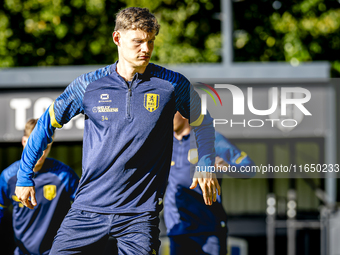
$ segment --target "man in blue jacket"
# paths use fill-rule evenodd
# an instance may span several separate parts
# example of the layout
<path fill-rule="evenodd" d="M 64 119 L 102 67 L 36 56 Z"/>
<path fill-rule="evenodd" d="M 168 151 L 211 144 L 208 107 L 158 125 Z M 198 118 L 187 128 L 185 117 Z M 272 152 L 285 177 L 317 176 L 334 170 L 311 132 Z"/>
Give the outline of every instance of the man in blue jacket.
<path fill-rule="evenodd" d="M 197 162 L 197 152 L 195 139 L 192 139 L 193 133 L 187 120 L 182 117 L 179 113 L 175 114 L 174 121 L 173 152 L 169 179 L 164 204 L 164 217 L 168 235 L 170 240 L 170 255 L 184 255 L 188 254 L 203 255 L 209 254 L 214 255 L 225 255 L 227 252 L 226 248 L 227 228 L 226 224 L 227 217 L 222 205 L 221 196 L 218 195 L 215 203 L 211 206 L 206 206 L 201 196 L 202 192 L 200 188 L 195 185 L 190 185 L 191 181 L 191 177 L 194 173 Z M 232 167 L 237 168 L 235 172 L 230 171 L 231 175 L 236 177 L 251 178 L 255 173 L 241 172 L 241 166 L 253 166 L 254 163 L 247 155 L 232 144 L 222 135 L 216 132 L 215 148 L 216 152 L 216 166 L 223 167 Z"/>
<path fill-rule="evenodd" d="M 215 156 L 214 145 L 214 132 L 211 115 L 200 115 L 201 103 L 198 95 L 184 76 L 156 65 L 149 63 L 153 49 L 155 39 L 160 27 L 155 17 L 145 8 L 131 7 L 120 11 L 117 15 L 113 39 L 118 48 L 119 61 L 113 64 L 80 76 L 74 80 L 41 117 L 24 150 L 19 170 L 16 194 L 25 206 L 32 208 L 36 205 L 34 183 L 31 177 L 34 164 L 51 139 L 55 128 L 60 128 L 72 118 L 80 113 L 85 114 L 85 123 L 83 145 L 82 175 L 76 197 L 71 209 L 61 225 L 52 247 L 51 254 L 99 254 L 110 235 L 117 239 L 118 254 L 157 254 L 159 246 L 158 212 L 162 209 L 162 202 L 170 166 L 172 149 L 173 117 L 176 110 L 189 119 L 197 138 L 198 143 L 199 165 L 205 166 L 214 165 Z M 204 191 L 203 196 L 206 204 L 211 205 L 220 188 L 217 180 L 212 173 L 200 173 L 194 181 L 198 182 Z"/>
<path fill-rule="evenodd" d="M 14 254 L 48 254 L 52 245 L 53 239 L 56 234 L 61 222 L 69 209 L 74 198 L 79 181 L 79 178 L 73 170 L 61 162 L 47 157 L 51 148 L 51 144 L 49 144 L 36 164 L 34 168 L 34 177 L 36 197 L 39 202 L 37 206 L 32 210 L 25 208 L 15 194 L 15 190 L 20 161 L 17 161 L 4 170 L 0 176 L 0 222 L 7 207 L 11 204 L 13 205 L 13 224 L 15 239 L 17 245 Z M 25 147 L 29 136 L 37 122 L 37 119 L 31 119 L 26 124 L 22 141 L 23 148 Z"/>

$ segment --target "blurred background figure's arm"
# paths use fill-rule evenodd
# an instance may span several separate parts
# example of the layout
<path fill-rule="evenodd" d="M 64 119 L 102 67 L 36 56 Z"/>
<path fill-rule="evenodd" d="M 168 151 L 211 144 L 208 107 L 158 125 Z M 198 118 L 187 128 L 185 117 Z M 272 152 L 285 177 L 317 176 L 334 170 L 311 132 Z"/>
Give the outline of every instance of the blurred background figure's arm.
<path fill-rule="evenodd" d="M 215 162 L 216 172 L 218 168 L 224 169 L 223 168 L 231 169 L 225 172 L 229 176 L 237 178 L 251 178 L 255 176 L 256 172 L 250 171 L 252 166 L 255 166 L 255 164 L 251 158 L 243 151 L 242 151 L 234 145 L 226 138 L 220 133 L 216 132 L 214 137 L 216 137 L 215 142 L 216 158 Z M 218 173 L 223 173 L 223 170 Z M 247 166 L 247 171 L 245 170 Z"/>

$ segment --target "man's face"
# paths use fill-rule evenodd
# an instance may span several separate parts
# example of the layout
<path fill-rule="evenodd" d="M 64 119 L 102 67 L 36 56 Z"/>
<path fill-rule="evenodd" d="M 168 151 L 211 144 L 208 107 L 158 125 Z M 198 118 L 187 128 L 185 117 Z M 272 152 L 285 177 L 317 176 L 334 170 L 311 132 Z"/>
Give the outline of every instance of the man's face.
<path fill-rule="evenodd" d="M 179 112 L 176 112 L 176 115 L 175 113 L 173 121 L 174 129 L 175 132 L 183 128 L 188 121 L 187 119 L 182 116 Z"/>
<path fill-rule="evenodd" d="M 142 67 L 146 67 L 149 62 L 154 48 L 155 32 L 147 32 L 140 30 L 128 30 L 122 31 L 114 32 L 113 37 L 114 42 L 117 44 L 119 53 L 119 59 L 123 64 L 127 62 L 134 68 Z"/>

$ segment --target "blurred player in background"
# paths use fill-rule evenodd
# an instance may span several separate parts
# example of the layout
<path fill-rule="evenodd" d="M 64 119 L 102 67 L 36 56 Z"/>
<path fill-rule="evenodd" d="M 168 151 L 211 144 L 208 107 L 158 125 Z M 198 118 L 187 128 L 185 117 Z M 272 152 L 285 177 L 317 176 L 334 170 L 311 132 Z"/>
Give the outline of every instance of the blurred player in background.
<path fill-rule="evenodd" d="M 34 167 L 34 177 L 36 196 L 39 204 L 32 210 L 24 206 L 15 194 L 15 190 L 20 161 L 16 161 L 2 172 L 0 178 L 0 222 L 5 210 L 10 204 L 13 204 L 13 226 L 17 247 L 14 252 L 15 255 L 24 254 L 48 254 L 52 245 L 53 239 L 64 217 L 70 208 L 71 203 L 74 199 L 76 190 L 79 182 L 79 178 L 73 170 L 61 162 L 47 157 L 51 149 L 52 143 L 50 143 Z M 31 119 L 25 124 L 24 135 L 22 138 L 22 144 L 25 149 L 28 139 L 37 122 L 37 119 Z"/>
<path fill-rule="evenodd" d="M 217 202 L 210 206 L 206 206 L 201 196 L 202 191 L 195 183 L 190 186 L 191 182 L 191 177 L 195 169 L 197 162 L 197 152 L 195 140 L 189 137 L 195 135 L 191 132 L 191 128 L 187 120 L 182 117 L 179 112 L 175 114 L 174 121 L 173 153 L 170 172 L 164 204 L 164 218 L 170 242 L 170 255 L 202 254 L 223 255 L 227 253 L 226 243 L 227 233 L 227 217 L 222 205 L 221 196 L 217 196 Z M 231 176 L 247 178 L 252 177 L 252 173 L 244 174 L 240 172 L 240 166 L 250 166 L 254 165 L 253 161 L 243 152 L 233 145 L 223 136 L 216 132 L 215 148 L 216 152 L 216 160 L 215 166 L 235 166 L 237 171 Z"/>
<path fill-rule="evenodd" d="M 117 15 L 113 39 L 118 48 L 119 61 L 113 64 L 80 76 L 74 80 L 41 117 L 27 144 L 22 156 L 18 177 L 16 193 L 24 205 L 33 208 L 36 203 L 35 199 L 34 184 L 31 178 L 33 166 L 49 142 L 56 128 L 60 128 L 79 113 L 85 113 L 85 123 L 83 145 L 82 175 L 76 197 L 53 242 L 51 254 L 101 254 L 109 236 L 116 238 L 119 254 L 157 254 L 159 247 L 159 213 L 163 207 L 162 202 L 170 167 L 172 149 L 173 117 L 176 111 L 180 111 L 183 116 L 190 119 L 198 141 L 199 164 L 203 166 L 214 165 L 215 157 L 214 145 L 215 135 L 210 115 L 201 115 L 201 103 L 198 95 L 184 76 L 156 65 L 149 63 L 154 46 L 154 41 L 160 27 L 154 15 L 145 8 L 131 7 L 120 11 Z M 211 205 L 220 189 L 216 175 L 200 173 L 194 180 L 202 186 L 205 203 Z"/>

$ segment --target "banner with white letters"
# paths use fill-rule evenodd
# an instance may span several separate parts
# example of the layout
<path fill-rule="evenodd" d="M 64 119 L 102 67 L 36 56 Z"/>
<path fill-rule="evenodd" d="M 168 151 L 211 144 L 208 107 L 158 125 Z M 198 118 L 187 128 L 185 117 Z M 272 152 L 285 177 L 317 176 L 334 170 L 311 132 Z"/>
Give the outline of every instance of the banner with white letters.
<path fill-rule="evenodd" d="M 26 121 L 31 118 L 39 118 L 53 102 L 63 91 L 54 91 L 52 92 L 21 92 L 17 93 L 13 92 L 5 93 L 0 93 L 0 114 L 1 118 L 0 125 L 0 142 L 18 142 L 21 140 Z M 84 115 L 81 114 L 74 118 L 61 129 L 56 131 L 56 141 L 81 141 L 83 137 L 84 121 Z"/>

